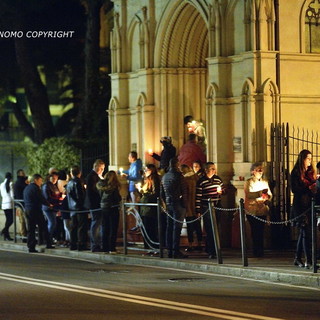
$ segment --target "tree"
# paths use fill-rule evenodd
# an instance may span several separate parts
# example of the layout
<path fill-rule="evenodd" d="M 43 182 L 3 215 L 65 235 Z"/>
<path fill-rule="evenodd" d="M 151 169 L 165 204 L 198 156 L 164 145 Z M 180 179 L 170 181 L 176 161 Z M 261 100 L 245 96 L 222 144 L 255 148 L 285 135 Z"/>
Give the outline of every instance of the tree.
<path fill-rule="evenodd" d="M 18 103 L 13 103 L 12 107 L 18 121 L 25 134 L 31 138 L 35 143 L 41 143 L 47 138 L 56 136 L 56 132 L 50 112 L 49 107 L 49 101 L 47 89 L 41 79 L 38 69 L 38 65 L 43 65 L 48 69 L 54 70 L 56 72 L 67 64 L 79 65 L 79 58 L 82 54 L 82 50 L 77 45 L 77 39 L 58 39 L 31 39 L 25 37 L 27 30 L 64 30 L 65 22 L 56 17 L 64 16 L 70 27 L 70 21 L 74 23 L 68 30 L 74 30 L 81 35 L 80 28 L 76 25 L 81 19 L 82 14 L 84 18 L 83 9 L 78 0 L 70 0 L 66 1 L 60 0 L 40 2 L 36 0 L 3 0 L 0 4 L 0 9 L 1 13 L 0 18 L 2 26 L 7 26 L 2 30 L 13 30 L 20 31 L 25 35 L 22 37 L 14 37 L 12 42 L 14 43 L 16 59 L 15 62 L 18 68 L 21 81 L 24 88 L 31 112 L 32 118 L 32 124 L 26 117 Z M 10 78 L 5 86 L 7 89 L 7 94 L 14 95 L 17 87 L 17 79 Z M 83 27 L 85 26 L 84 19 L 82 19 Z M 77 53 L 74 48 L 79 49 Z"/>
<path fill-rule="evenodd" d="M 73 135 L 81 139 L 88 139 L 101 135 L 100 124 L 103 117 L 102 115 L 106 116 L 102 111 L 100 98 L 101 92 L 100 93 L 101 80 L 99 68 L 100 66 L 100 52 L 99 47 L 100 25 L 100 12 L 103 5 L 106 1 L 104 0 L 89 0 L 84 1 L 87 9 L 87 25 L 85 47 L 85 91 L 84 100 L 77 117 L 76 124 L 73 131 Z"/>
<path fill-rule="evenodd" d="M 72 126 L 72 137 L 84 140 L 94 139 L 101 136 L 101 129 L 107 132 L 105 128 L 107 121 L 105 109 L 110 92 L 110 83 L 105 75 L 100 75 L 100 50 L 99 46 L 100 26 L 100 10 L 105 3 L 107 10 L 111 10 L 113 6 L 111 0 L 48 0 L 39 2 L 38 0 L 1 0 L 0 5 L 0 24 L 15 30 L 21 30 L 25 32 L 29 30 L 76 30 L 77 37 L 73 39 L 37 39 L 15 38 L 11 40 L 15 44 L 16 62 L 29 104 L 32 116 L 32 124 L 26 116 L 18 103 L 11 105 L 22 129 L 34 142 L 41 143 L 47 138 L 56 136 L 56 128 L 61 128 L 64 134 L 68 134 L 67 128 Z M 42 82 L 38 69 L 39 65 L 44 66 L 43 70 L 48 74 L 63 70 L 70 70 L 71 83 L 64 89 L 72 89 L 74 108 L 65 113 L 54 127 L 49 108 L 50 98 L 46 87 Z M 10 85 L 4 85 L 10 88 L 8 94 L 14 94 L 19 77 L 11 78 Z M 85 38 L 85 50 L 82 46 Z M 86 36 L 83 35 L 86 27 Z M 87 11 L 85 16 L 85 7 Z"/>
<path fill-rule="evenodd" d="M 80 158 L 80 153 L 78 149 L 68 143 L 67 139 L 59 137 L 61 138 L 53 138 L 47 139 L 40 145 L 28 145 L 25 154 L 27 155 L 28 171 L 34 173 L 38 173 L 44 176 L 46 176 L 50 167 L 54 167 L 60 170 L 68 169 L 74 165 L 79 164 Z"/>

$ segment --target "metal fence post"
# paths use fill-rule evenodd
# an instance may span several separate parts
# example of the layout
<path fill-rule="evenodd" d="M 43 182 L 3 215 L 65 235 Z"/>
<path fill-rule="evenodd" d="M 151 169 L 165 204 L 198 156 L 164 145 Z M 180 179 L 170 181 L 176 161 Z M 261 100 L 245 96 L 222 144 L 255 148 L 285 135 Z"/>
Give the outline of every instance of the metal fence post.
<path fill-rule="evenodd" d="M 158 232 L 159 250 L 159 257 L 162 258 L 163 258 L 163 244 L 162 229 L 161 212 L 161 203 L 159 198 L 157 198 L 157 210 L 158 228 Z"/>
<path fill-rule="evenodd" d="M 125 202 L 123 198 L 122 203 L 123 220 L 123 242 L 124 254 L 127 255 L 127 224 L 126 217 Z"/>
<path fill-rule="evenodd" d="M 244 207 L 244 201 L 241 197 L 240 202 L 239 214 L 240 216 L 240 230 L 241 240 L 242 258 L 242 263 L 244 267 L 247 267 L 248 265 L 248 260 L 246 244 L 245 218 Z"/>
<path fill-rule="evenodd" d="M 312 198 L 311 207 L 311 218 L 312 236 L 312 265 L 313 273 L 317 273 L 317 228 L 316 230 L 317 226 L 315 204 L 315 200 L 316 199 Z"/>
<path fill-rule="evenodd" d="M 218 264 L 222 264 L 223 262 L 221 252 L 220 242 L 216 216 L 215 209 L 213 212 L 212 207 L 212 201 L 213 200 L 209 199 L 209 211 L 211 224 L 215 246 L 216 253 L 217 257 Z"/>

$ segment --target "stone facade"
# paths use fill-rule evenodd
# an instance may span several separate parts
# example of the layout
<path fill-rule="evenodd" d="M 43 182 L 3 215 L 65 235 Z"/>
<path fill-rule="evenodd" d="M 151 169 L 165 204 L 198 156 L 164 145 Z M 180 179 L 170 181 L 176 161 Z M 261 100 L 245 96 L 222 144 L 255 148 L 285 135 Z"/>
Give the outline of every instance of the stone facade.
<path fill-rule="evenodd" d="M 314 36 L 306 24 L 306 11 L 311 8 L 318 15 L 320 8 L 319 0 L 114 0 L 114 27 L 110 37 L 112 56 L 112 98 L 109 105 L 110 155 L 110 168 L 128 167 L 127 154 L 134 148 L 145 163 L 151 161 L 146 150 L 161 151 L 160 136 L 171 136 L 178 150 L 186 139 L 183 118 L 189 114 L 203 122 L 207 130 L 208 142 L 207 155 L 209 160 L 217 163 L 219 174 L 226 183 L 233 182 L 235 186 L 243 184 L 237 182 L 239 176 L 248 176 L 251 161 L 269 161 L 268 134 L 271 123 L 288 122 L 292 124 L 318 130 L 320 122 L 317 113 L 320 101 L 319 87 L 320 53 L 310 53 L 310 39 Z"/>

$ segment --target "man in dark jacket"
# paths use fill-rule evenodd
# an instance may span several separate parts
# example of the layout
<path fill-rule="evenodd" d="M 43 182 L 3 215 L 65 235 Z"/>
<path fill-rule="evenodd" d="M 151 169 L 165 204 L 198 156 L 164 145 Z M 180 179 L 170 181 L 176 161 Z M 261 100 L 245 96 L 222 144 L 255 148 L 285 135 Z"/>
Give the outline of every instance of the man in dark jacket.
<path fill-rule="evenodd" d="M 187 206 L 187 188 L 186 184 L 185 179 L 181 173 L 178 168 L 179 162 L 175 156 L 170 162 L 169 170 L 163 177 L 161 185 L 161 197 L 165 202 L 167 207 L 168 215 L 167 220 L 166 239 L 166 243 L 168 251 L 168 258 L 183 258 L 187 257 L 180 252 L 180 237 L 182 225 L 184 219 Z"/>
<path fill-rule="evenodd" d="M 47 226 L 42 210 L 42 205 L 44 204 L 49 205 L 43 196 L 41 191 L 41 187 L 43 180 L 40 174 L 35 174 L 32 178 L 30 184 L 25 188 L 23 192 L 23 196 L 25 207 L 25 216 L 27 224 L 27 245 L 30 253 L 35 253 L 39 252 L 35 249 L 36 243 L 35 231 L 37 224 L 39 229 L 39 235 L 43 234 L 46 241 L 47 249 L 53 248 L 50 239 Z"/>
<path fill-rule="evenodd" d="M 86 182 L 87 188 L 86 187 L 85 207 L 90 210 L 91 222 L 90 230 L 91 252 L 101 252 L 100 239 L 101 228 L 102 218 L 102 214 L 100 206 L 100 196 L 96 186 L 98 182 L 102 179 L 102 175 L 105 168 L 105 163 L 101 159 L 97 159 L 93 164 L 93 168 L 86 178 Z"/>
<path fill-rule="evenodd" d="M 85 191 L 83 183 L 81 179 L 81 172 L 79 166 L 75 166 L 71 168 L 71 179 L 68 183 L 66 187 L 68 205 L 70 212 L 71 221 L 70 242 L 70 250 L 74 250 L 78 249 L 80 251 L 87 250 L 87 235 L 88 213 L 84 209 Z"/>
<path fill-rule="evenodd" d="M 167 172 L 169 165 L 170 160 L 176 156 L 176 149 L 172 144 L 172 138 L 167 136 L 161 138 L 160 142 L 161 142 L 163 146 L 163 151 L 162 149 L 161 155 L 154 153 L 149 154 L 155 159 L 161 162 L 160 163 L 159 169 L 163 171 L 164 172 L 162 173 Z"/>

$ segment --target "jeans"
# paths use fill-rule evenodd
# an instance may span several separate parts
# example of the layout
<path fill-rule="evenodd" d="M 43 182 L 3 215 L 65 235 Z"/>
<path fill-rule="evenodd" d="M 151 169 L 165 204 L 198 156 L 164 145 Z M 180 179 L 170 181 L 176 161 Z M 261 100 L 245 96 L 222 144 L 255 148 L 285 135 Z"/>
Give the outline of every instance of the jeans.
<path fill-rule="evenodd" d="M 101 209 L 95 209 L 90 211 L 91 220 L 90 233 L 91 251 L 97 251 L 101 249 L 101 244 L 100 246 L 101 238 L 101 233 L 102 217 L 102 213 Z"/>
<path fill-rule="evenodd" d="M 296 258 L 300 260 L 301 260 L 302 256 L 302 252 L 303 252 L 306 260 L 306 262 L 311 263 L 312 260 L 311 255 L 311 245 L 312 247 L 311 240 L 311 234 L 312 230 L 310 225 L 303 225 L 305 226 L 300 226 L 299 230 L 299 234 L 297 242 L 296 254 Z"/>
<path fill-rule="evenodd" d="M 184 220 L 186 211 L 179 203 L 174 203 L 176 204 L 167 204 L 167 208 L 169 216 L 167 216 L 166 242 L 167 247 L 169 255 L 170 254 L 175 254 L 179 252 L 180 248 L 180 238 L 183 220 Z M 171 219 L 172 216 L 175 220 Z"/>
<path fill-rule="evenodd" d="M 52 210 L 48 209 L 43 209 L 43 212 L 47 220 L 48 227 L 48 231 L 51 239 L 53 238 L 53 235 L 56 228 L 57 223 L 56 218 L 56 212 Z"/>

